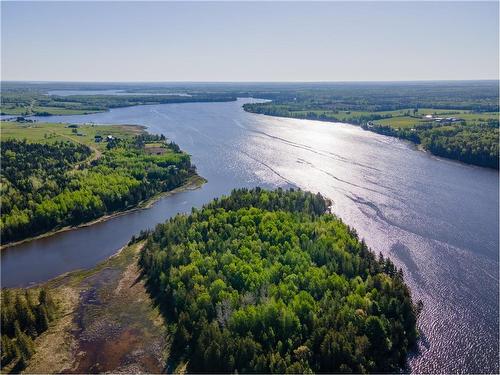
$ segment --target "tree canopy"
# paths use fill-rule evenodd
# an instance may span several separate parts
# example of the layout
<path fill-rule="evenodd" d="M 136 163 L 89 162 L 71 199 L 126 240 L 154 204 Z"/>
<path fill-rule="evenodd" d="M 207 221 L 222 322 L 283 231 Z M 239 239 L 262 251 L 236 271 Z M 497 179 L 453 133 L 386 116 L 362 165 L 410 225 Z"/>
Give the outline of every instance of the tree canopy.
<path fill-rule="evenodd" d="M 56 312 L 56 306 L 47 290 L 43 289 L 27 289 L 21 290 L 1 289 L 1 362 L 2 368 L 9 366 L 14 372 L 18 372 L 26 366 L 28 360 L 34 352 L 34 346 L 33 339 L 42 333 L 47 330 L 50 322 L 55 318 Z"/>
<path fill-rule="evenodd" d="M 242 189 L 233 191 L 230 196 L 217 199 L 200 209 L 193 209 L 191 215 L 179 215 L 160 225 L 148 236 L 140 261 L 149 291 L 159 306 L 172 333 L 171 366 L 186 363 L 190 372 L 373 372 L 394 372 L 404 366 L 407 353 L 415 344 L 417 337 L 416 322 L 418 310 L 403 279 L 402 271 L 397 269 L 391 261 L 381 256 L 377 258 L 357 236 L 355 232 L 332 214 L 327 213 L 329 202 L 321 196 L 298 190 L 284 190 L 268 191 L 257 188 L 252 190 Z"/>
<path fill-rule="evenodd" d="M 120 140 L 114 139 L 107 144 L 107 149 L 101 157 L 88 164 L 81 163 L 91 155 L 91 151 L 87 146 L 79 145 L 69 142 L 57 142 L 53 144 L 29 143 L 23 140 L 9 140 L 1 142 L 1 201 L 2 205 L 1 222 L 1 239 L 2 243 L 18 240 L 69 225 L 75 225 L 93 220 L 107 214 L 133 207 L 158 193 L 171 190 L 183 184 L 187 178 L 195 173 L 188 154 L 183 153 L 175 143 L 167 142 L 163 136 L 140 135 L 131 140 Z M 159 154 L 148 153 L 144 146 L 148 142 L 157 142 Z"/>

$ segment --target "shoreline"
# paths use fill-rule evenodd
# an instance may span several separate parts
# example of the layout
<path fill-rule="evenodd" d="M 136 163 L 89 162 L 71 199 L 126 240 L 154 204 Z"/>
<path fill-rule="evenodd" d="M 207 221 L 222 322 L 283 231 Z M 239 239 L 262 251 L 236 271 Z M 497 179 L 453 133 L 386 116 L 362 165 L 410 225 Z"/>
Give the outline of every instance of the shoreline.
<path fill-rule="evenodd" d="M 202 186 L 207 180 L 196 174 L 196 175 L 189 177 L 187 181 L 182 185 L 169 191 L 159 193 L 143 201 L 139 202 L 136 206 L 128 208 L 125 210 L 116 212 L 102 216 L 91 221 L 72 226 L 67 226 L 49 231 L 36 236 L 13 242 L 1 245 L 0 246 L 0 251 L 3 251 L 9 248 L 15 247 L 22 244 L 41 239 L 50 237 L 57 234 L 90 226 L 124 215 L 140 210 L 150 208 L 155 203 L 162 198 L 183 191 L 194 190 Z"/>
<path fill-rule="evenodd" d="M 57 373 L 122 372 L 125 368 L 127 373 L 161 373 L 169 355 L 169 336 L 158 308 L 154 305 L 141 277 L 141 271 L 137 262 L 144 240 L 123 246 L 117 253 L 87 269 L 77 269 L 33 286 L 37 288 L 48 288 L 58 307 L 56 318 L 50 323 L 49 328 L 34 340 L 35 352 L 29 360 L 24 372 L 29 373 Z M 135 353 L 133 367 L 129 367 L 131 351 Z M 116 346 L 117 335 L 120 339 L 120 345 Z M 99 295 L 97 304 L 94 295 Z"/>
<path fill-rule="evenodd" d="M 217 100 L 213 101 L 211 100 L 207 100 L 195 101 L 197 100 L 189 101 L 172 102 L 162 103 L 149 103 L 133 104 L 113 107 L 109 107 L 105 109 L 101 110 L 90 110 L 86 113 L 74 114 L 62 114 L 62 113 L 43 115 L 32 114 L 28 115 L 20 115 L 0 113 L 0 116 L 25 117 L 25 118 L 34 117 L 39 117 L 62 116 L 81 116 L 109 112 L 113 109 L 125 108 L 144 105 L 172 104 L 206 103 L 210 103 L 212 102 L 216 103 L 233 102 L 238 100 L 238 97 L 227 100 Z M 157 94 L 160 95 L 165 95 L 163 94 Z"/>
<path fill-rule="evenodd" d="M 407 142 L 412 145 L 415 146 L 415 150 L 422 152 L 433 157 L 438 158 L 443 160 L 460 164 L 466 166 L 480 168 L 495 171 L 500 171 L 498 169 L 491 167 L 474 164 L 465 162 L 460 160 L 438 155 L 435 154 L 423 147 L 422 144 L 418 144 L 410 140 L 394 136 L 379 133 L 375 131 L 369 129 L 365 129 L 360 125 L 347 122 L 334 121 L 317 119 L 300 118 L 296 117 L 288 116 L 279 116 L 270 114 L 260 113 L 248 111 L 243 107 L 242 107 L 245 112 L 250 113 L 255 115 L 259 115 L 277 118 L 286 119 L 304 120 L 311 121 L 317 121 L 323 123 L 339 123 L 357 127 L 363 130 L 386 137 L 395 138 L 402 141 Z"/>

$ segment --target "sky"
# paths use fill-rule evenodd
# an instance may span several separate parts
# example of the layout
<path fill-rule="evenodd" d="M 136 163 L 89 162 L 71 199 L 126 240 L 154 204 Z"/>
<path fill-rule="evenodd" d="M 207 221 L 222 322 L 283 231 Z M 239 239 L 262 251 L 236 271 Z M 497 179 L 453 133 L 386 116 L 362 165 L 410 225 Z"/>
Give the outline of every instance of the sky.
<path fill-rule="evenodd" d="M 499 2 L 176 2 L 15 2 L 1 1 L 1 80 L 58 81 L 164 81 L 375 81 L 499 79 Z"/>

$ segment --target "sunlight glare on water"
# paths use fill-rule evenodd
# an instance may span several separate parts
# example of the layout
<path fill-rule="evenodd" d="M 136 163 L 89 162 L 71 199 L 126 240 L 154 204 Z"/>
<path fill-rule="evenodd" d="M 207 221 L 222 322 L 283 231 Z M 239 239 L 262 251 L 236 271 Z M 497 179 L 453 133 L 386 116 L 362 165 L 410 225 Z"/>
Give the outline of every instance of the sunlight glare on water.
<path fill-rule="evenodd" d="M 43 117 L 44 121 L 146 125 L 151 132 L 163 133 L 191 154 L 200 174 L 209 180 L 201 189 L 181 193 L 161 200 L 150 209 L 139 211 L 113 219 L 107 222 L 22 245 L 2 253 L 2 281 L 4 285 L 25 285 L 35 281 L 42 281 L 76 268 L 90 267 L 113 253 L 127 242 L 131 235 L 165 220 L 178 212 L 185 212 L 237 187 L 296 187 L 322 193 L 333 200 L 335 213 L 352 226 L 374 251 L 390 256 L 398 266 L 402 267 L 415 299 L 423 299 L 424 309 L 419 322 L 422 333 L 419 354 L 410 357 L 411 372 L 450 372 L 498 373 L 498 312 L 498 230 L 498 172 L 440 159 L 418 151 L 406 142 L 364 131 L 355 126 L 314 121 L 275 118 L 243 112 L 241 105 L 251 99 L 241 99 L 236 102 L 153 105 L 114 109 L 109 112 L 82 116 Z"/>

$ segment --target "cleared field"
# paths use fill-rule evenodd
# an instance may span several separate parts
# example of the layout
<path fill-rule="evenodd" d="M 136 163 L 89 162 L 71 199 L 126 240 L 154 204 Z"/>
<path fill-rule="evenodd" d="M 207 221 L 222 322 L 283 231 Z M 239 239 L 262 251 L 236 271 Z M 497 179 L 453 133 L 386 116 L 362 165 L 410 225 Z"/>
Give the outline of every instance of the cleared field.
<path fill-rule="evenodd" d="M 418 115 L 426 115 L 430 114 L 445 115 L 449 115 L 451 116 L 470 112 L 471 111 L 456 109 L 446 109 L 426 108 L 419 108 L 418 111 Z"/>
<path fill-rule="evenodd" d="M 479 123 L 486 122 L 489 120 L 498 120 L 499 114 L 494 112 L 480 113 L 474 113 L 469 111 L 459 110 L 443 110 L 428 108 L 423 108 L 418 111 L 417 116 L 433 115 L 437 115 L 441 117 L 456 117 L 465 120 L 468 125 L 475 125 Z M 420 124 L 433 121 L 425 119 L 407 116 L 403 115 L 405 111 L 392 111 L 387 113 L 392 115 L 394 117 L 374 121 L 375 123 L 401 129 L 406 128 L 411 128 L 418 124 Z M 398 116 L 394 116 L 399 112 L 403 112 Z M 383 112 L 376 112 L 381 114 Z"/>
<path fill-rule="evenodd" d="M 21 107 L 17 106 L 2 106 L 0 109 L 0 113 L 7 115 L 19 115 L 17 116 L 29 115 L 39 113 L 46 113 L 52 115 L 77 115 L 93 113 L 100 112 L 98 111 L 87 110 L 79 109 L 74 109 L 57 107 L 43 106 L 32 106 L 34 107 L 26 106 Z"/>
<path fill-rule="evenodd" d="M 385 119 L 375 121 L 376 124 L 378 124 L 390 126 L 394 128 L 412 128 L 416 125 L 422 123 L 426 122 L 425 121 L 415 118 L 407 116 L 400 116 L 398 117 L 393 117 Z"/>
<path fill-rule="evenodd" d="M 0 140 L 13 139 L 25 139 L 29 142 L 50 143 L 58 141 L 71 141 L 87 145 L 102 150 L 106 149 L 106 142 L 95 143 L 95 136 L 100 135 L 105 138 L 108 135 L 124 139 L 128 139 L 145 132 L 143 127 L 132 125 L 80 125 L 76 128 L 69 128 L 68 124 L 50 123 L 22 123 L 6 121 L 0 121 Z M 78 133 L 73 133 L 74 129 Z"/>
<path fill-rule="evenodd" d="M 486 113 L 460 113 L 459 117 L 466 120 L 467 121 L 486 121 L 491 119 L 494 120 L 498 120 L 499 118 L 499 113 L 495 113 L 490 112 Z"/>
<path fill-rule="evenodd" d="M 156 142 L 152 142 L 145 144 L 145 148 L 150 148 L 163 147 L 164 145 L 164 143 Z"/>
<path fill-rule="evenodd" d="M 297 117 L 305 117 L 309 114 L 313 113 L 319 116 L 324 115 L 328 117 L 334 117 L 340 120 L 346 120 L 375 115 L 386 116 L 391 116 L 398 119 L 405 118 L 414 121 L 426 115 L 436 115 L 442 117 L 458 117 L 467 121 L 486 121 L 490 119 L 498 119 L 500 114 L 493 112 L 487 112 L 477 113 L 465 110 L 451 109 L 419 108 L 415 115 L 413 112 L 413 108 L 405 108 L 405 109 L 386 111 L 379 111 L 375 112 L 371 111 L 347 111 L 315 110 L 295 110 L 291 109 L 288 111 Z M 382 122 L 387 120 L 378 120 Z M 390 120 L 387 124 L 392 123 Z"/>

